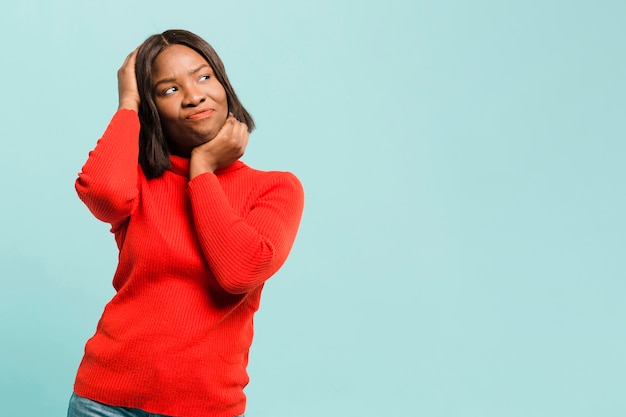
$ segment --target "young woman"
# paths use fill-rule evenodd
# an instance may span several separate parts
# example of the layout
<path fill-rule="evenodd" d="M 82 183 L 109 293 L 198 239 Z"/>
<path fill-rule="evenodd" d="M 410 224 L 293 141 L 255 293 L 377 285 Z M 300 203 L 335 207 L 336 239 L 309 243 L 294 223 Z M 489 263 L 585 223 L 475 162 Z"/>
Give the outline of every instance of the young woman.
<path fill-rule="evenodd" d="M 254 170 L 240 161 L 254 123 L 231 86 L 220 58 L 209 44 L 195 34 L 182 30 L 170 30 L 150 37 L 130 54 L 118 72 L 119 108 L 79 174 L 76 184 L 78 195 L 97 219 L 109 223 L 119 249 L 119 262 L 113 280 L 116 293 L 105 308 L 93 337 L 88 340 L 77 375 L 68 413 L 69 417 L 120 416 L 234 417 L 245 413 L 248 354 L 253 334 L 253 315 L 258 308 L 263 285 L 284 263 L 295 239 L 303 208 L 303 190 L 297 178 L 289 172 Z"/>

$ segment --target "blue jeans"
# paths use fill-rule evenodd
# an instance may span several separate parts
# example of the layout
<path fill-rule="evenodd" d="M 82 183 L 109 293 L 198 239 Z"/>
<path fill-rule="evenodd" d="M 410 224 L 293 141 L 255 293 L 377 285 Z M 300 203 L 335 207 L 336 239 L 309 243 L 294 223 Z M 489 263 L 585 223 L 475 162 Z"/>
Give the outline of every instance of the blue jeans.
<path fill-rule="evenodd" d="M 139 409 L 133 408 L 128 408 L 106 405 L 77 395 L 73 393 L 69 403 L 68 413 L 68 417 L 169 417 L 162 415 L 149 413 Z M 243 413 L 242 415 L 234 417 L 244 417 Z"/>

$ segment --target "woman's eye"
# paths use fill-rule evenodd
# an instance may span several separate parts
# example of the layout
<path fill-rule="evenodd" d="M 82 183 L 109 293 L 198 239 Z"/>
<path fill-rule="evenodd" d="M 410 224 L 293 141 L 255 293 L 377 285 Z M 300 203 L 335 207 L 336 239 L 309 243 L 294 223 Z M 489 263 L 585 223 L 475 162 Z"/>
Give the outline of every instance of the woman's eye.
<path fill-rule="evenodd" d="M 177 91 L 177 88 L 175 87 L 170 87 L 164 90 L 163 89 L 162 95 L 169 95 Z"/>
<path fill-rule="evenodd" d="M 202 81 L 205 81 L 210 79 L 210 75 L 204 75 L 200 77 L 201 82 Z"/>

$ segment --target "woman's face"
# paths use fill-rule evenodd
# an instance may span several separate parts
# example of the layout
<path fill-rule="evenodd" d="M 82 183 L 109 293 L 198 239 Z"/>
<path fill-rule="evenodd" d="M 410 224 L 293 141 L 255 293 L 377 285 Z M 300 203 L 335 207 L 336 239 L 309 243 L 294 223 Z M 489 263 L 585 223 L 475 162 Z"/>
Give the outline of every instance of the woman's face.
<path fill-rule="evenodd" d="M 226 91 L 215 76 L 212 68 L 202 56 L 194 50 L 184 45 L 172 45 L 163 50 L 156 58 L 152 65 L 153 94 L 165 134 L 168 140 L 172 153 L 182 156 L 189 156 L 192 149 L 213 139 L 225 122 L 228 115 L 228 107 Z"/>

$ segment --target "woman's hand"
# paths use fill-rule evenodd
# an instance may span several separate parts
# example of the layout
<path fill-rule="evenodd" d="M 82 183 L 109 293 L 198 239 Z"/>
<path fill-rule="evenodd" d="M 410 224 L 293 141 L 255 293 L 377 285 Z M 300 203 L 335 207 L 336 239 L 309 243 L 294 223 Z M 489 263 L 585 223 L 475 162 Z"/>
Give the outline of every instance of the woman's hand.
<path fill-rule="evenodd" d="M 231 114 L 227 119 L 224 125 L 213 139 L 193 149 L 191 153 L 190 168 L 190 179 L 205 172 L 214 172 L 218 169 L 228 167 L 242 156 L 247 145 L 249 136 L 247 125 L 239 121 Z"/>
<path fill-rule="evenodd" d="M 123 64 L 118 71 L 118 77 L 119 109 L 128 109 L 138 111 L 139 108 L 140 98 L 137 85 L 135 70 L 136 57 L 138 48 L 137 48 L 127 56 Z"/>

